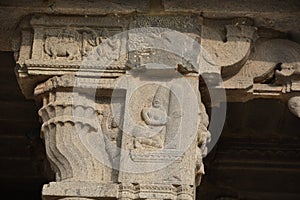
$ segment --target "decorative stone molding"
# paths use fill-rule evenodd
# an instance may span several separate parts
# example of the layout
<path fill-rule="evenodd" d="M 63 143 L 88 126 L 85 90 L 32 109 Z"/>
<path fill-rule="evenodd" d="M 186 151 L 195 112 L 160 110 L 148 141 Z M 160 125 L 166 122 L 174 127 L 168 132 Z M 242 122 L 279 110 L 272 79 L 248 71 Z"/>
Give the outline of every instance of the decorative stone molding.
<path fill-rule="evenodd" d="M 119 186 L 121 191 L 122 189 L 122 193 L 120 195 L 120 199 L 137 199 L 141 198 L 146 199 L 192 199 L 193 197 L 193 187 L 189 186 L 190 185 L 185 186 L 181 186 L 169 185 L 170 186 L 162 185 L 142 185 L 144 184 L 138 185 L 125 185 L 127 184 Z"/>

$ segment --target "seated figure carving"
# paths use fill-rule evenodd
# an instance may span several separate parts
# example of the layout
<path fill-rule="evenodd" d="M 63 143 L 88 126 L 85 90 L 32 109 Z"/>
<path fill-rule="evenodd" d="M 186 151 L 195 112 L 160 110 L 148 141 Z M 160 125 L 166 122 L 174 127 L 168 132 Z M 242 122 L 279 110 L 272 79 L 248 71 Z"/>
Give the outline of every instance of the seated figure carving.
<path fill-rule="evenodd" d="M 167 122 L 167 114 L 160 101 L 154 98 L 154 99 L 150 108 L 146 108 L 142 109 L 141 115 L 144 122 L 147 126 L 147 128 L 150 131 L 146 133 L 146 137 L 137 137 L 135 140 L 135 148 L 162 148 L 163 146 L 164 139 L 165 126 Z M 156 134 L 154 136 L 150 136 L 154 134 L 152 133 Z"/>

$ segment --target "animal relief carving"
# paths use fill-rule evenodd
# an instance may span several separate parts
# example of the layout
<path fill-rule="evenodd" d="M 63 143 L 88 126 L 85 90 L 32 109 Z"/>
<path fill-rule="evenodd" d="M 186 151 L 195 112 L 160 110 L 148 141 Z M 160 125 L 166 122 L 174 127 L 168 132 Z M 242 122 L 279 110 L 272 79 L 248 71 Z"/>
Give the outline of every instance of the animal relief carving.
<path fill-rule="evenodd" d="M 85 57 L 96 47 L 102 43 L 102 42 L 109 34 L 107 30 L 97 31 L 90 28 L 83 28 L 65 29 L 58 32 L 54 30 L 49 29 L 45 39 L 44 48 L 45 53 L 53 59 L 59 58 L 57 57 L 66 58 L 71 61 L 75 60 L 79 60 L 83 57 Z"/>
<path fill-rule="evenodd" d="M 56 59 L 58 57 L 65 57 L 69 59 L 67 60 L 77 60 L 81 58 L 81 56 L 79 42 L 77 41 L 78 35 L 79 34 L 74 31 L 67 31 L 65 30 L 64 32 L 60 32 L 57 36 L 54 36 L 48 35 L 45 40 L 44 50 L 52 59 Z"/>

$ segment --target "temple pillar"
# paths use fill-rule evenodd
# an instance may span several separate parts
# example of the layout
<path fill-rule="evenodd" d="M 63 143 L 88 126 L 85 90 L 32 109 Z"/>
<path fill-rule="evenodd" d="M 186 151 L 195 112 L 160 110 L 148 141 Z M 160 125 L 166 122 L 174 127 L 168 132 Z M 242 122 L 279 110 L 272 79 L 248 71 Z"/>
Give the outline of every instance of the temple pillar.
<path fill-rule="evenodd" d="M 119 16 L 115 15 L 90 17 L 74 16 L 32 16 L 27 23 L 22 23 L 22 37 L 19 50 L 16 54 L 17 63 L 16 72 L 20 87 L 26 98 L 35 99 L 40 106 L 39 115 L 42 121 L 41 136 L 45 143 L 47 157 L 56 176 L 55 180 L 44 186 L 42 191 L 43 199 L 106 199 L 195 199 L 195 188 L 200 185 L 204 169 L 202 159 L 218 140 L 225 120 L 226 109 L 214 109 L 227 102 L 246 101 L 257 98 L 267 98 L 278 99 L 286 103 L 293 114 L 299 117 L 300 68 L 298 59 L 300 50 L 299 44 L 287 39 L 272 38 L 277 35 L 271 30 L 267 33 L 258 32 L 251 19 L 208 20 L 204 26 L 202 17 L 194 15 L 153 15 Z M 211 108 L 209 119 L 206 109 Z M 211 147 L 206 146 L 212 138 Z"/>
<path fill-rule="evenodd" d="M 197 17 L 191 16 L 145 16 L 121 18 L 117 16 L 84 18 L 85 17 L 33 16 L 23 29 L 21 47 L 17 57 L 17 75 L 20 87 L 26 97 L 35 99 L 41 107 L 38 113 L 42 121 L 41 136 L 44 141 L 47 157 L 55 174 L 55 180 L 43 186 L 42 199 L 171 199 L 190 200 L 195 199 L 195 189 L 200 184 L 204 169 L 202 159 L 206 152 L 206 144 L 209 139 L 208 118 L 199 89 L 200 66 L 198 57 L 201 50 L 199 43 L 201 32 Z M 155 23 L 160 23 L 163 28 L 150 28 Z M 189 22 L 188 25 L 177 24 L 178 21 Z M 185 31 L 185 35 L 177 31 Z"/>

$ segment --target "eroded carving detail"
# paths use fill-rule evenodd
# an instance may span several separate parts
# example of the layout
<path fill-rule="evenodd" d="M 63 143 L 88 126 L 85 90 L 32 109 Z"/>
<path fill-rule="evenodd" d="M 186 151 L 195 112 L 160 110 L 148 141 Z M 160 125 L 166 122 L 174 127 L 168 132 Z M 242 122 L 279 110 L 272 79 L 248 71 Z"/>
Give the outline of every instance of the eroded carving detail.
<path fill-rule="evenodd" d="M 70 61 L 82 60 L 82 58 L 87 56 L 89 52 L 90 52 L 96 47 L 102 43 L 102 41 L 106 39 L 110 34 L 106 28 L 97 31 L 90 28 L 69 28 L 65 29 L 49 29 L 45 31 L 45 36 L 46 38 L 44 43 L 44 47 L 45 53 L 49 55 L 53 59 L 57 59 L 58 57 L 62 58 L 66 58 Z"/>
<path fill-rule="evenodd" d="M 291 112 L 295 115 L 300 118 L 300 96 L 295 96 L 291 98 L 288 101 L 288 106 Z"/>
<path fill-rule="evenodd" d="M 198 146 L 196 152 L 196 165 L 195 182 L 197 186 L 199 186 L 201 181 L 202 176 L 205 174 L 204 169 L 203 159 L 207 154 L 207 143 L 209 143 L 211 139 L 211 134 L 208 130 L 209 121 L 207 113 L 203 103 L 200 101 L 199 100 L 200 111 L 199 116 L 200 114 L 199 121 L 201 122 L 199 122 L 197 138 Z"/>
<path fill-rule="evenodd" d="M 67 30 L 65 30 L 61 33 L 57 33 L 59 34 L 55 37 L 56 36 L 47 35 L 45 41 L 45 51 L 51 58 L 55 59 L 58 57 L 66 57 L 70 60 L 75 60 L 80 59 L 81 55 L 80 53 L 78 40 L 77 38 L 78 36 L 75 31 L 73 32 L 67 32 Z"/>

